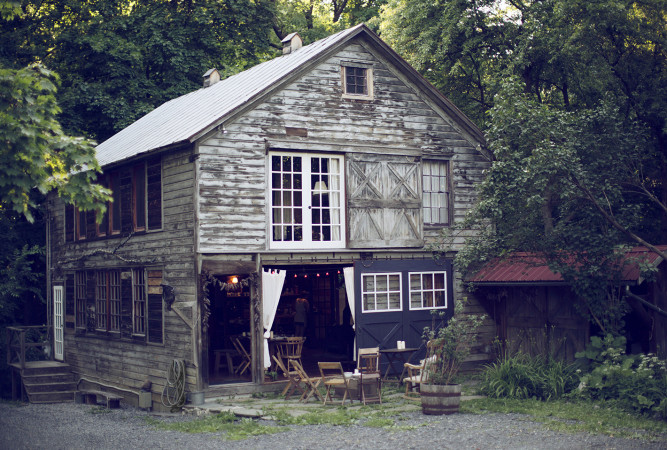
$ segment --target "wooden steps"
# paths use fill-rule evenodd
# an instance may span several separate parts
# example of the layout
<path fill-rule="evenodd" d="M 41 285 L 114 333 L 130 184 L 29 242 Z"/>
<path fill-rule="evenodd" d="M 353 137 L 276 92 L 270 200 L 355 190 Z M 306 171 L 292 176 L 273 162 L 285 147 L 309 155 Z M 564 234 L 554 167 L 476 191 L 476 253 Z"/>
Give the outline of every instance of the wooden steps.
<path fill-rule="evenodd" d="M 17 365 L 13 365 L 14 368 L 19 369 L 24 390 L 30 403 L 50 403 L 73 402 L 76 389 L 76 384 L 72 373 L 68 364 L 55 361 L 35 361 L 26 363 L 22 371 Z"/>

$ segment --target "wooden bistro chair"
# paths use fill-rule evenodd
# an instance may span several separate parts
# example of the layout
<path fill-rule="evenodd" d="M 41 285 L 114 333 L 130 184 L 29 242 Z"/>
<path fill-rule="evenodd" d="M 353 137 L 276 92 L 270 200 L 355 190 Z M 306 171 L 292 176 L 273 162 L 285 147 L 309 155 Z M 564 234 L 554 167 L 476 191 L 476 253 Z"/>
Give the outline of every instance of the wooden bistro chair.
<path fill-rule="evenodd" d="M 235 371 L 238 375 L 242 376 L 245 371 L 248 370 L 251 364 L 251 359 L 250 355 L 239 338 L 235 337 L 231 339 L 234 347 L 241 357 L 241 361 L 238 365 Z"/>
<path fill-rule="evenodd" d="M 358 355 L 358 363 L 360 376 L 359 381 L 359 385 L 361 400 L 365 405 L 369 402 L 377 402 L 382 403 L 381 395 L 382 379 L 379 363 L 380 361 L 380 352 L 376 353 L 363 353 Z M 374 385 L 376 386 L 375 392 L 370 392 L 367 388 Z"/>
<path fill-rule="evenodd" d="M 436 353 L 434 353 L 432 343 L 427 343 L 428 354 L 427 358 L 421 360 L 419 364 L 415 364 L 405 363 L 404 365 L 409 375 L 403 379 L 406 387 L 405 398 L 419 398 L 419 394 L 413 391 L 414 388 L 418 388 L 422 383 L 428 382 L 429 372 L 429 366 L 435 363 L 437 359 Z"/>
<path fill-rule="evenodd" d="M 321 377 L 321 381 L 326 388 L 326 393 L 324 397 L 323 404 L 326 405 L 327 400 L 332 401 L 331 390 L 337 388 L 344 388 L 343 398 L 341 404 L 342 406 L 344 404 L 346 399 L 349 398 L 351 404 L 353 400 L 349 390 L 349 379 L 345 377 L 345 374 L 341 362 L 318 362 L 319 369 Z"/>
<path fill-rule="evenodd" d="M 301 361 L 301 356 L 304 343 L 306 338 L 304 337 L 287 337 L 284 341 L 279 344 L 279 350 L 280 358 L 285 362 L 284 364 L 288 372 L 294 369 L 295 362 L 298 362 L 298 366 L 302 366 Z"/>

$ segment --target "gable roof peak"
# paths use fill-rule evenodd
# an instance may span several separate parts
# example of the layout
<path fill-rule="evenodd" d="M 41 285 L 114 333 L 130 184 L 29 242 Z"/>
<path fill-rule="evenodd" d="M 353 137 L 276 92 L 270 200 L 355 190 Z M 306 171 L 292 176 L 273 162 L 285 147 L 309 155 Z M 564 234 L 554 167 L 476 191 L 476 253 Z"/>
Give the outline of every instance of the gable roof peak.
<path fill-rule="evenodd" d="M 283 39 L 290 42 L 290 52 L 264 62 L 217 82 L 166 102 L 98 145 L 96 149 L 98 162 L 103 167 L 156 150 L 192 143 L 243 109 L 251 107 L 256 102 L 295 77 L 353 39 L 363 35 L 376 50 L 383 53 L 392 62 L 408 73 L 413 81 L 435 99 L 437 104 L 478 142 L 483 144 L 483 135 L 476 126 L 447 99 L 433 87 L 373 32 L 363 22 L 355 26 L 334 34 L 293 51 L 292 43 L 302 40 L 297 33 L 292 33 Z"/>

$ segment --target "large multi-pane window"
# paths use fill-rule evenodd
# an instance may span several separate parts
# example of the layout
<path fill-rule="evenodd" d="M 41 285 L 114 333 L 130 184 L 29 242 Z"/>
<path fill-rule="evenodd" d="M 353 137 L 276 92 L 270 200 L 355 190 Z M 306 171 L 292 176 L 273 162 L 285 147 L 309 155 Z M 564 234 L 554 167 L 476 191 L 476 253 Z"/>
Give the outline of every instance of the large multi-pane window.
<path fill-rule="evenodd" d="M 449 165 L 447 161 L 423 161 L 423 202 L 424 224 L 447 225 L 450 223 L 450 198 L 449 175 Z"/>
<path fill-rule="evenodd" d="M 96 276 L 96 325 L 98 330 L 120 332 L 121 316 L 121 292 L 120 271 L 114 270 L 112 271 L 97 271 Z"/>
<path fill-rule="evenodd" d="M 86 271 L 76 271 L 74 277 L 75 315 L 76 328 L 86 328 L 86 291 L 87 287 L 86 280 Z"/>
<path fill-rule="evenodd" d="M 276 248 L 336 248 L 344 246 L 344 221 L 343 160 L 342 156 L 307 154 L 292 154 L 273 152 L 270 154 L 271 176 L 271 247 Z"/>
<path fill-rule="evenodd" d="M 372 274 L 363 274 L 361 278 L 362 290 L 361 288 L 362 300 L 362 306 L 363 312 L 390 311 L 399 311 L 402 309 L 401 292 L 401 273 L 374 273 Z"/>
<path fill-rule="evenodd" d="M 144 269 L 132 269 L 132 286 L 133 296 L 132 300 L 133 306 L 133 334 L 138 335 L 145 335 L 146 331 L 146 304 L 147 294 L 146 273 Z"/>
<path fill-rule="evenodd" d="M 409 284 L 410 310 L 422 309 L 443 308 L 447 308 L 446 272 L 409 272 Z"/>

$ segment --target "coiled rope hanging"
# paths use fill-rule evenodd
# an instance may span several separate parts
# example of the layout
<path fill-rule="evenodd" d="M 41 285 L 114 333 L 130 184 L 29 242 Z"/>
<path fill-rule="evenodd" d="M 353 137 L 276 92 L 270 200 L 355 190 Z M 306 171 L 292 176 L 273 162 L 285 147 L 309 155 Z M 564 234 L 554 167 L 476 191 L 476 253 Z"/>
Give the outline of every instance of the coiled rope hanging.
<path fill-rule="evenodd" d="M 172 412 L 179 410 L 185 403 L 185 364 L 183 360 L 174 359 L 167 370 L 167 382 L 162 392 L 161 400 L 163 405 L 167 407 L 170 407 Z"/>

